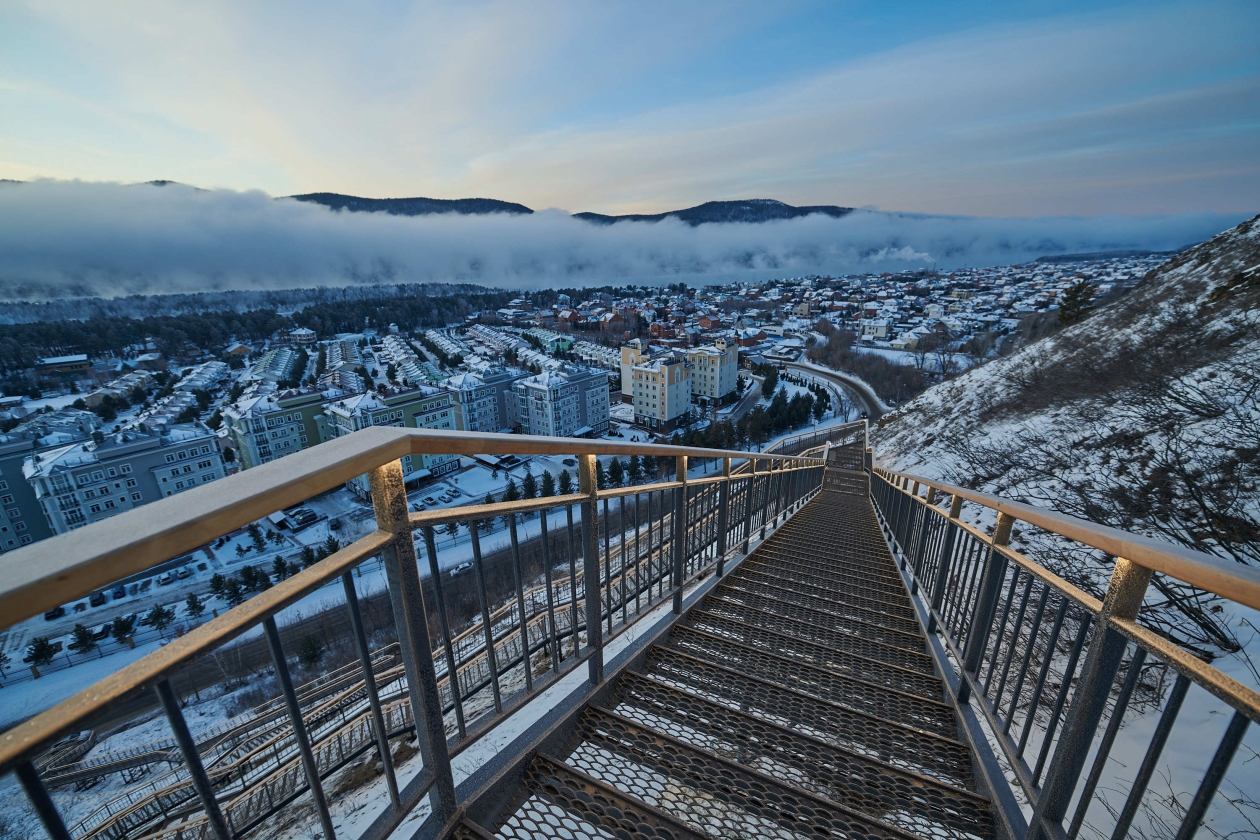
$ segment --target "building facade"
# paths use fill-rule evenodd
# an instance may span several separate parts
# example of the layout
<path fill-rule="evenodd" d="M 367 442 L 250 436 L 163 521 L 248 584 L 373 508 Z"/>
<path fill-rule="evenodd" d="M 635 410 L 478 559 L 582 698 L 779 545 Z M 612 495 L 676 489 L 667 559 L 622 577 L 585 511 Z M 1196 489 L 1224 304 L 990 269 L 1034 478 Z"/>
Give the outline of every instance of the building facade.
<path fill-rule="evenodd" d="M 387 393 L 372 392 L 341 398 L 325 405 L 328 438 L 341 437 L 371 426 L 386 426 L 454 430 L 456 409 L 450 392 L 428 387 L 419 387 Z M 410 482 L 454 472 L 459 468 L 459 455 L 411 455 L 401 459 L 405 482 Z M 349 481 L 346 485 L 361 498 L 370 498 L 368 477 L 363 475 Z"/>
<path fill-rule="evenodd" d="M 223 409 L 222 415 L 242 469 L 248 469 L 318 444 L 325 438 L 324 423 L 324 402 L 342 395 L 340 391 L 289 390 L 281 392 L 259 393 L 244 396 L 231 406 Z"/>
<path fill-rule="evenodd" d="M 32 487 L 51 531 L 60 534 L 224 477 L 224 467 L 216 436 L 203 426 L 190 424 L 170 427 L 164 434 L 126 431 L 33 454 L 25 460 L 23 473 Z"/>
<path fill-rule="evenodd" d="M 609 427 L 609 391 L 608 374 L 604 371 L 566 365 L 517 381 L 514 385 L 519 423 L 526 434 L 565 437 L 599 437 L 607 434 Z"/>
<path fill-rule="evenodd" d="M 455 417 L 457 429 L 465 431 L 490 432 L 512 431 L 518 424 L 517 400 L 513 387 L 516 382 L 526 376 L 524 372 L 512 369 L 492 368 L 482 372 L 458 374 L 449 378 L 446 384 L 455 402 L 456 410 Z"/>
<path fill-rule="evenodd" d="M 635 422 L 655 431 L 669 431 L 685 423 L 689 415 L 692 396 L 691 368 L 685 356 L 673 354 L 639 364 L 633 368 L 634 404 Z"/>
<path fill-rule="evenodd" d="M 738 344 L 719 339 L 714 344 L 694 348 L 687 350 L 687 358 L 691 365 L 691 387 L 692 399 L 699 403 L 713 403 L 722 401 L 735 392 L 738 378 Z"/>
<path fill-rule="evenodd" d="M 634 339 L 621 346 L 620 374 L 621 378 L 621 396 L 623 402 L 633 402 L 635 392 L 633 370 L 636 366 L 645 362 L 650 358 L 651 352 L 648 342 L 643 339 Z"/>
<path fill-rule="evenodd" d="M 0 441 L 0 554 L 53 535 L 53 531 L 31 484 L 26 480 L 23 469 L 25 461 L 33 455 L 37 443 L 30 439 L 21 439 L 4 436 Z"/>

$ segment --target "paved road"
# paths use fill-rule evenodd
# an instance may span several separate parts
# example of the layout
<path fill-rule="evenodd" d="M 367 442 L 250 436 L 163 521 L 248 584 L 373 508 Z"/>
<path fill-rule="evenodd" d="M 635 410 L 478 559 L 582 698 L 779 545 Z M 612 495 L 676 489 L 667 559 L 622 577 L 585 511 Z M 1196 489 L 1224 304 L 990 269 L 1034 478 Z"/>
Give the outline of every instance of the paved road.
<path fill-rule="evenodd" d="M 825 378 L 843 387 L 863 405 L 868 417 L 872 421 L 878 420 L 888 409 L 867 384 L 856 378 L 841 372 L 808 363 L 788 362 L 785 367 L 822 378 Z"/>

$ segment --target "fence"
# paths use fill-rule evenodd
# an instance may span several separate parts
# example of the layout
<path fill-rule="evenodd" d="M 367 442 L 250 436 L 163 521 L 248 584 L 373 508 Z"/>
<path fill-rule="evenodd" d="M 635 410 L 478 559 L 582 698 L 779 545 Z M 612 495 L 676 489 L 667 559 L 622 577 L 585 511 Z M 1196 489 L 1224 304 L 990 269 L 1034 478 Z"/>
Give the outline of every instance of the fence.
<path fill-rule="evenodd" d="M 71 837 L 30 760 L 62 734 L 143 691 L 154 691 L 170 722 L 186 775 L 181 803 L 196 797 L 205 819 L 196 836 L 239 837 L 258 821 L 257 791 L 241 790 L 240 806 L 220 804 L 242 777 L 207 768 L 189 731 L 168 676 L 182 666 L 261 624 L 285 700 L 286 734 L 300 758 L 276 769 L 263 789 L 273 805 L 309 789 L 326 838 L 336 837 L 320 778 L 347 756 L 373 746 L 381 754 L 391 805 L 378 824 L 386 834 L 427 795 L 439 825 L 458 809 L 449 758 L 567 673 L 585 663 L 592 683 L 603 682 L 603 643 L 665 600 L 679 612 L 685 587 L 698 576 L 722 569 L 727 557 L 776 525 L 820 489 L 825 467 L 818 457 L 608 442 L 375 427 L 0 557 L 0 612 L 11 624 L 135 573 L 367 472 L 378 529 L 32 719 L 0 735 L 0 771 L 14 770 L 52 838 Z M 325 719 L 307 720 L 291 678 L 275 615 L 325 584 L 341 577 L 363 677 L 364 717 L 331 729 Z M 579 459 L 579 492 L 563 496 L 409 513 L 399 458 L 417 454 L 573 455 Z M 407 694 L 384 705 L 372 671 L 364 624 L 351 575 L 358 565 L 379 555 L 385 567 Z M 470 531 L 480 619 L 471 631 L 452 635 L 433 528 L 450 522 L 464 523 Z M 502 609 L 488 600 L 477 525 L 494 516 L 508 518 L 515 597 Z M 674 456 L 675 479 L 631 488 L 596 488 L 597 456 Z M 544 580 L 540 587 L 527 587 L 521 563 L 516 518 L 540 514 Z M 402 716 L 414 721 L 423 770 L 400 789 L 389 744 Z M 799 451 L 856 428 L 844 427 L 794 438 L 779 445 Z M 689 457 L 715 458 L 723 465 L 719 476 L 688 479 Z M 417 563 L 428 562 L 433 601 L 426 605 Z M 439 644 L 430 641 L 430 610 L 435 614 Z M 137 801 L 137 824 L 154 810 Z M 567 560 L 567 573 L 552 579 L 560 556 Z M 551 530 L 549 513 L 563 517 L 563 526 Z M 448 737 L 448 714 L 454 717 L 454 734 Z"/>
<path fill-rule="evenodd" d="M 1129 833 L 1189 840 L 1201 826 L 1251 722 L 1260 721 L 1260 694 L 1143 626 L 1138 620 L 1152 573 L 1164 574 L 1253 609 L 1260 608 L 1260 571 L 1210 556 L 937 481 L 876 468 L 870 492 L 920 606 L 937 661 L 962 712 L 965 733 L 986 761 L 981 769 L 994 795 L 995 811 L 1010 838 L 1073 840 L 1081 835 L 1121 840 Z M 1110 584 L 1101 601 L 1008 545 L 1016 522 L 1115 562 Z M 1171 797 L 1147 795 L 1191 687 L 1203 689 L 1227 722 L 1201 735 L 1202 721 L 1185 722 L 1194 741 L 1193 755 L 1179 756 L 1197 790 L 1171 791 Z M 1121 739 L 1120 730 L 1140 716 L 1136 701 L 1144 695 L 1147 706 L 1163 706 L 1148 736 L 1135 726 Z M 991 534 L 964 522 L 964 515 L 997 515 Z M 1164 668 L 1175 677 L 1164 698 L 1154 679 Z M 996 755 L 988 746 L 989 735 L 998 747 Z"/>

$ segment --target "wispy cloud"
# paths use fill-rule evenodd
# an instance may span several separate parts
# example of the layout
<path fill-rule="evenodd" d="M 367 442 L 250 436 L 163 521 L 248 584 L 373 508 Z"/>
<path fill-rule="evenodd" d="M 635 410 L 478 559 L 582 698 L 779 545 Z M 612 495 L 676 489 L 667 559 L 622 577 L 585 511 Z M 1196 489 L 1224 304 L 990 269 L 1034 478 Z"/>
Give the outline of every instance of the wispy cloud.
<path fill-rule="evenodd" d="M 935 264 L 942 268 L 1018 262 L 1046 254 L 1131 248 L 1172 249 L 1198 242 L 1240 220 L 1237 216 L 1198 213 L 1176 216 L 1012 219 L 930 216 L 860 211 L 840 219 L 821 216 L 758 225 L 720 224 L 691 227 L 671 221 L 594 226 L 553 210 L 526 216 L 400 216 L 337 212 L 313 204 L 272 198 L 260 192 L 204 191 L 178 185 L 164 187 L 38 180 L 31 183 L 0 185 L 0 298 L 37 299 L 69 295 L 117 295 L 390 282 L 465 281 L 512 287 L 570 284 L 689 282 L 693 284 L 805 274 L 882 271 Z"/>

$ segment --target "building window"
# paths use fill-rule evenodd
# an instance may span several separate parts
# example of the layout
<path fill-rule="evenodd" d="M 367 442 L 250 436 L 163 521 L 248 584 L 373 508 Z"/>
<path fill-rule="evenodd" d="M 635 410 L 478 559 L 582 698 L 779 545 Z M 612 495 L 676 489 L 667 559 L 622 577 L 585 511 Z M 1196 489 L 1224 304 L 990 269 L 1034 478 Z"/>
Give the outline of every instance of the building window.
<path fill-rule="evenodd" d="M 176 456 L 173 454 L 167 454 L 165 457 L 167 463 L 172 463 L 176 460 Z"/>
<path fill-rule="evenodd" d="M 211 473 L 201 475 L 201 480 L 204 482 L 212 481 L 215 480 L 215 474 Z"/>
<path fill-rule="evenodd" d="M 125 464 L 120 467 L 120 472 L 125 475 L 126 474 L 130 474 L 132 471 L 131 465 Z"/>
<path fill-rule="evenodd" d="M 24 535 L 20 537 L 20 543 L 23 545 L 27 545 L 33 542 L 33 538 L 29 535 Z"/>
<path fill-rule="evenodd" d="M 106 510 L 111 510 L 115 508 L 115 503 L 111 500 L 106 502 L 105 502 L 104 506 Z"/>
<path fill-rule="evenodd" d="M 5 504 L 12 504 L 14 501 L 14 497 L 11 495 L 5 495 L 0 498 L 0 503 Z"/>
<path fill-rule="evenodd" d="M 17 508 L 12 508 L 5 511 L 10 519 L 16 519 L 22 515 L 21 511 Z"/>
<path fill-rule="evenodd" d="M 177 468 L 171 470 L 171 476 L 178 476 L 179 474 L 179 469 Z"/>
<path fill-rule="evenodd" d="M 117 474 L 116 468 L 111 467 L 106 470 L 109 477 L 115 477 Z"/>
<path fill-rule="evenodd" d="M 104 479 L 104 475 L 103 471 L 93 471 L 92 476 L 91 476 L 93 480 L 99 481 Z"/>
<path fill-rule="evenodd" d="M 131 500 L 136 502 L 141 501 L 142 497 L 140 493 L 131 493 Z"/>
<path fill-rule="evenodd" d="M 14 530 L 17 532 L 21 532 L 27 530 L 27 525 L 23 522 L 14 523 Z"/>
<path fill-rule="evenodd" d="M 183 489 L 185 485 L 183 481 L 178 481 L 180 482 L 176 482 L 175 487 L 178 491 L 179 490 Z"/>
<path fill-rule="evenodd" d="M 8 488 L 8 486 L 7 481 L 1 480 L 0 481 L 0 491 L 9 489 Z"/>
<path fill-rule="evenodd" d="M 137 480 L 134 478 L 130 478 L 126 480 L 126 485 L 128 488 L 137 486 Z"/>
<path fill-rule="evenodd" d="M 88 512 L 95 514 L 101 512 L 101 507 L 98 503 L 97 505 L 91 505 Z"/>
<path fill-rule="evenodd" d="M 201 454 L 209 454 L 211 450 L 211 446 L 201 446 Z"/>

